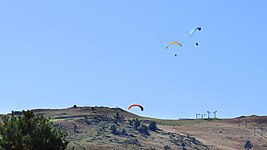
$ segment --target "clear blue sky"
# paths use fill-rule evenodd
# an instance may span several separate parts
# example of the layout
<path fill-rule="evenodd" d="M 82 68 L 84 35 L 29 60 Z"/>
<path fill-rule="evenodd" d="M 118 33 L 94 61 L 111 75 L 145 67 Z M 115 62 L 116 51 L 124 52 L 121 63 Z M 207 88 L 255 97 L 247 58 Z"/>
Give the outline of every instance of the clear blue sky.
<path fill-rule="evenodd" d="M 241 0 L 231 1 L 179 1 L 175 0 L 169 1 L 142 0 L 134 1 L 111 0 L 79 1 L 62 0 L 30 1 L 0 1 L 0 113 L 6 113 L 12 110 L 20 110 L 40 108 L 63 108 L 70 107 L 75 104 L 79 106 L 102 106 L 127 108 L 131 103 L 139 103 L 144 106 L 145 111 L 134 108 L 130 111 L 145 116 L 163 118 L 193 118 L 195 114 L 218 110 L 218 117 L 234 117 L 242 115 L 266 115 L 267 95 L 267 1 L 263 0 L 245 2 Z M 197 25 L 202 27 L 201 32 L 197 32 L 192 38 L 188 37 L 190 30 Z M 184 47 L 172 46 L 166 51 L 165 45 L 172 41 L 179 41 Z M 195 41 L 199 42 L 199 47 L 195 46 Z M 174 57 L 175 52 L 178 56 Z"/>

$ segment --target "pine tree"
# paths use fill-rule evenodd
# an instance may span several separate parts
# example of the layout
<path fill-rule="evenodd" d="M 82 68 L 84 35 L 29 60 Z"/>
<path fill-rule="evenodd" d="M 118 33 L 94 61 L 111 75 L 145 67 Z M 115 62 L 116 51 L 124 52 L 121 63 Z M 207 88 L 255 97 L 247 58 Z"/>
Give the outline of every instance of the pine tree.
<path fill-rule="evenodd" d="M 148 128 L 150 129 L 148 130 L 155 131 L 157 130 L 157 125 L 155 121 L 151 121 L 153 122 L 150 122 Z"/>
<path fill-rule="evenodd" d="M 118 111 L 114 117 L 115 121 L 113 121 L 117 124 L 124 121 L 124 116 L 119 114 Z"/>
<path fill-rule="evenodd" d="M 141 124 L 139 120 L 138 119 L 137 117 L 134 121 L 134 127 L 137 131 L 137 129 L 140 125 Z"/>
<path fill-rule="evenodd" d="M 5 149 L 36 150 L 42 150 L 53 149 L 55 150 L 60 149 L 64 149 L 68 146 L 68 141 L 66 140 L 67 132 L 62 130 L 51 123 L 49 119 L 42 116 L 35 116 L 33 112 L 28 110 L 22 112 L 22 116 L 17 116 L 19 117 L 14 116 L 14 112 L 12 112 L 11 117 L 6 116 L 2 117 L 2 123 L 0 127 L 0 148 Z"/>

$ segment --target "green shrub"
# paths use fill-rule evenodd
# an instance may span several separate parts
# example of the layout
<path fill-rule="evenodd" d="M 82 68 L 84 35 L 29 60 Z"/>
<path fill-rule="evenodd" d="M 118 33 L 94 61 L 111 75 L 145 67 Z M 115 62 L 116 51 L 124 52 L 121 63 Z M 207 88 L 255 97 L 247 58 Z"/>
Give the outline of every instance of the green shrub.
<path fill-rule="evenodd" d="M 4 149 L 35 150 L 43 150 L 52 149 L 56 150 L 61 149 L 65 149 L 69 142 L 65 140 L 66 136 L 67 136 L 67 132 L 62 130 L 54 125 L 50 120 L 42 116 L 35 116 L 33 112 L 28 110 L 22 112 L 22 116 L 15 117 L 13 111 L 11 117 L 6 116 L 2 117 L 2 123 L 0 127 L 0 148 Z"/>
<path fill-rule="evenodd" d="M 140 125 L 141 124 L 139 120 L 138 119 L 137 117 L 134 121 L 133 119 L 134 123 L 134 127 L 137 131 L 137 129 Z"/>
<path fill-rule="evenodd" d="M 171 149 L 170 146 L 167 145 L 162 148 L 165 150 L 170 150 Z"/>
<path fill-rule="evenodd" d="M 128 134 L 125 129 L 122 129 L 121 133 L 122 135 L 126 135 L 127 137 Z"/>
<path fill-rule="evenodd" d="M 133 126 L 133 122 L 135 121 L 132 120 L 128 120 L 129 124 L 132 126 Z"/>
<path fill-rule="evenodd" d="M 117 135 L 119 135 L 119 133 L 117 129 L 117 126 L 115 124 L 111 124 L 110 127 L 111 133 Z"/>
<path fill-rule="evenodd" d="M 143 125 L 139 126 L 137 130 L 141 133 L 145 135 L 150 135 L 148 132 L 148 127 L 147 126 L 142 124 Z"/>
<path fill-rule="evenodd" d="M 151 121 L 153 122 L 150 122 L 148 128 L 150 129 L 148 130 L 155 131 L 157 130 L 157 125 L 155 121 Z"/>
<path fill-rule="evenodd" d="M 116 124 L 120 123 L 124 121 L 124 116 L 119 114 L 118 111 L 114 117 L 115 122 Z"/>
<path fill-rule="evenodd" d="M 245 150 L 248 150 L 252 148 L 253 146 L 253 145 L 248 139 L 244 145 Z"/>

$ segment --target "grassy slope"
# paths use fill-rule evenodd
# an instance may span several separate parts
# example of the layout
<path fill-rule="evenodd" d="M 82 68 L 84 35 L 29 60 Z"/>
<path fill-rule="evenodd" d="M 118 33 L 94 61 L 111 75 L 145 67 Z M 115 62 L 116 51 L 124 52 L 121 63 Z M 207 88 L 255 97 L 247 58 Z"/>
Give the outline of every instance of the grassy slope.
<path fill-rule="evenodd" d="M 162 149 L 167 145 L 173 149 L 182 148 L 181 146 L 184 141 L 187 149 L 193 149 L 193 147 L 200 149 L 219 149 L 226 150 L 243 149 L 243 146 L 246 140 L 250 140 L 254 146 L 255 149 L 260 150 L 267 150 L 267 117 L 263 116 L 257 116 L 243 117 L 232 119 L 210 120 L 167 120 L 152 118 L 138 116 L 128 112 L 119 108 L 95 107 L 77 107 L 79 108 L 57 109 L 42 109 L 34 110 L 35 114 L 50 117 L 53 122 L 60 125 L 69 131 L 70 135 L 69 138 L 71 141 L 69 148 L 73 146 L 77 149 L 114 149 L 116 146 L 116 149 L 153 149 L 151 148 Z M 141 134 L 126 122 L 121 123 L 117 126 L 119 131 L 125 129 L 128 135 L 113 135 L 110 131 L 109 127 L 113 122 L 112 118 L 117 111 L 124 116 L 126 120 L 135 118 L 139 118 L 143 124 L 147 124 L 151 121 L 155 121 L 158 123 L 160 130 L 156 132 L 149 131 L 150 135 L 148 136 Z"/>

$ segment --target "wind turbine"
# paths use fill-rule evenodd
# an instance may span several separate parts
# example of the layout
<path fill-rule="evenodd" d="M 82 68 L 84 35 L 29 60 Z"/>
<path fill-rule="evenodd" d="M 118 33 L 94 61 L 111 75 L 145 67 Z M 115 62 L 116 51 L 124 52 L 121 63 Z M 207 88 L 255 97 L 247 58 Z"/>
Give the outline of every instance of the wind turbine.
<path fill-rule="evenodd" d="M 214 120 L 216 117 L 217 110 L 213 112 L 214 116 Z"/>
<path fill-rule="evenodd" d="M 209 111 L 207 111 L 208 116 L 208 120 L 210 117 L 209 116 L 211 112 Z"/>
<path fill-rule="evenodd" d="M 197 113 L 196 115 L 196 119 L 197 119 L 199 118 L 197 117 L 201 115 Z"/>

